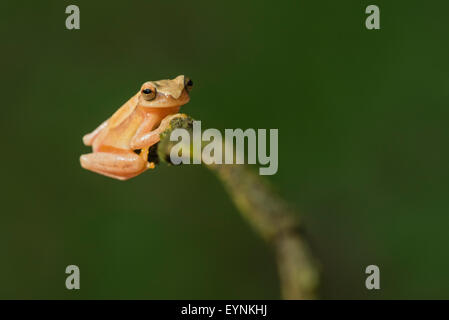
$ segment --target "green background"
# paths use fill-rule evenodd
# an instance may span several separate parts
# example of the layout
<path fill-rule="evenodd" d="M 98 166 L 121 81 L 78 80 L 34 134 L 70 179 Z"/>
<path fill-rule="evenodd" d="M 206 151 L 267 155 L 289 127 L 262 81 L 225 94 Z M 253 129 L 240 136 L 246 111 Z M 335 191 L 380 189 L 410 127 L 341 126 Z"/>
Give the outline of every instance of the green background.
<path fill-rule="evenodd" d="M 196 82 L 190 101 L 182 110 L 203 123 L 203 128 L 279 128 L 279 172 L 269 178 L 284 197 L 296 206 L 304 217 L 315 255 L 319 258 L 323 274 L 321 298 L 449 298 L 449 220 L 447 128 L 449 89 L 449 1 L 233 1 L 2 1 L 0 5 L 2 132 L 0 240 L 0 298 L 237 299 L 276 299 L 280 297 L 273 252 L 253 231 L 237 211 L 215 176 L 200 166 L 169 167 L 164 165 L 123 183 L 83 170 L 79 164 L 79 154 L 91 152 L 82 143 L 81 136 L 93 129 L 139 89 L 142 82 L 187 74 Z M 366 265 L 377 264 L 381 271 L 381 291 L 369 291 L 364 288 Z M 68 291 L 65 287 L 65 266 L 75 264 L 81 268 L 81 291 Z M 365 7 L 370 4 L 380 5 L 382 30 L 365 29 Z M 65 29 L 65 7 L 71 3 L 81 7 L 81 30 Z"/>

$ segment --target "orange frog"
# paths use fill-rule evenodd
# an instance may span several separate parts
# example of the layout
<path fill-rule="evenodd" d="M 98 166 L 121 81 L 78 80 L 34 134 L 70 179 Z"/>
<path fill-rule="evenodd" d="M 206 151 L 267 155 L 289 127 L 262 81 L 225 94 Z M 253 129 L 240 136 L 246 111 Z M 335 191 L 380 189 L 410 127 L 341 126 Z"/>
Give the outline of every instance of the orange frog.
<path fill-rule="evenodd" d="M 177 113 L 181 106 L 190 101 L 189 93 L 194 83 L 188 78 L 181 75 L 174 79 L 145 82 L 138 93 L 133 96 L 108 119 L 92 132 L 83 137 L 84 144 L 92 147 L 93 152 L 80 157 L 81 167 L 99 173 L 103 175 L 121 180 L 125 180 L 136 176 L 150 168 L 154 168 L 154 163 L 148 161 L 149 148 L 161 140 L 159 136 L 169 125 L 171 119 L 185 115 Z"/>

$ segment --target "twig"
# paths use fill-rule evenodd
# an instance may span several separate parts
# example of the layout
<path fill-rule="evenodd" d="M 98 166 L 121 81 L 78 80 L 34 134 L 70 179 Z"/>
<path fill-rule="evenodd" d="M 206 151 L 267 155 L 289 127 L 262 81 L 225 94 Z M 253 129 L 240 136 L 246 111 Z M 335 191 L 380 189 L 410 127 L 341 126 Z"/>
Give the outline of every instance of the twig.
<path fill-rule="evenodd" d="M 214 172 L 223 184 L 238 209 L 249 222 L 258 234 L 274 247 L 277 259 L 282 297 L 286 299 L 315 299 L 319 276 L 315 262 L 311 255 L 310 250 L 301 232 L 302 226 L 299 222 L 297 213 L 270 187 L 269 183 L 244 165 L 203 165 Z M 188 130 L 192 133 L 192 119 L 188 118 L 175 118 L 170 123 L 170 128 L 161 135 L 161 140 L 157 147 L 157 157 L 162 161 L 170 163 L 170 150 L 176 142 L 171 142 L 169 138 L 171 131 L 177 128 L 183 128 Z M 191 158 L 201 156 L 190 153 Z"/>

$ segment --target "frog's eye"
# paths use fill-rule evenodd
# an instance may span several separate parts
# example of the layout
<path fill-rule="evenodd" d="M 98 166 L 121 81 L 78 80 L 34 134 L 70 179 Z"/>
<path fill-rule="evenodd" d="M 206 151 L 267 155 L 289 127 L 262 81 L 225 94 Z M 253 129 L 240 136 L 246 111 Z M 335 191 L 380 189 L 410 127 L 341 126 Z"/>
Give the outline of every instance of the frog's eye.
<path fill-rule="evenodd" d="M 184 81 L 185 89 L 186 87 L 187 91 L 190 91 L 191 90 L 193 86 L 193 82 L 190 78 L 186 77 Z"/>
<path fill-rule="evenodd" d="M 156 88 L 154 87 L 144 87 L 141 92 L 144 99 L 148 101 L 153 100 L 156 96 Z"/>

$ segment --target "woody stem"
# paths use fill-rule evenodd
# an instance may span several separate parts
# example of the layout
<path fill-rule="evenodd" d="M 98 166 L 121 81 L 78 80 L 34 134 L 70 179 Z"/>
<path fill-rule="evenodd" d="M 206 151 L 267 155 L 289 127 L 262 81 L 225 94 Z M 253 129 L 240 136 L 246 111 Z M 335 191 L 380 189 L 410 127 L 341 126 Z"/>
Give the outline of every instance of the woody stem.
<path fill-rule="evenodd" d="M 213 164 L 207 165 L 203 163 L 205 167 L 215 173 L 224 186 L 239 211 L 249 222 L 255 231 L 273 247 L 275 252 L 280 280 L 281 294 L 284 299 L 312 299 L 316 297 L 319 275 L 316 265 L 302 231 L 303 227 L 296 212 L 292 208 L 280 195 L 275 192 L 267 181 L 244 165 L 226 164 Z M 171 121 L 170 126 L 161 136 L 161 140 L 157 149 L 158 156 L 161 161 L 170 163 L 170 155 L 171 149 L 177 142 L 170 141 L 170 133 L 177 128 L 184 128 L 192 135 L 192 126 L 193 120 L 189 118 L 176 118 Z M 190 158 L 201 156 L 190 152 Z M 189 145 L 191 151 L 194 149 Z"/>

